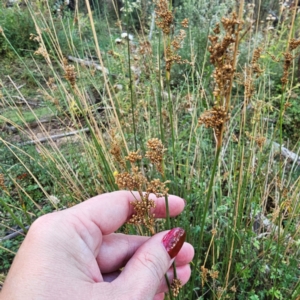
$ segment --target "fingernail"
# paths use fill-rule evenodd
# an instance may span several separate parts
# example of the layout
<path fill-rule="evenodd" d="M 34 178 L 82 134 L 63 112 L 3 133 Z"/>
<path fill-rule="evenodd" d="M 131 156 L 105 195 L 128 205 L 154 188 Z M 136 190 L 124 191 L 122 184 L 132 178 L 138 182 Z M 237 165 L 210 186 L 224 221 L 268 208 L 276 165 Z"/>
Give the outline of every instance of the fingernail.
<path fill-rule="evenodd" d="M 186 207 L 187 204 L 187 201 L 184 199 L 183 199 Z"/>
<path fill-rule="evenodd" d="M 182 247 L 185 240 L 186 235 L 185 231 L 181 228 L 177 227 L 179 228 L 174 228 L 167 233 L 164 237 L 162 241 L 164 246 L 166 249 L 171 259 L 175 257 L 178 253 Z"/>

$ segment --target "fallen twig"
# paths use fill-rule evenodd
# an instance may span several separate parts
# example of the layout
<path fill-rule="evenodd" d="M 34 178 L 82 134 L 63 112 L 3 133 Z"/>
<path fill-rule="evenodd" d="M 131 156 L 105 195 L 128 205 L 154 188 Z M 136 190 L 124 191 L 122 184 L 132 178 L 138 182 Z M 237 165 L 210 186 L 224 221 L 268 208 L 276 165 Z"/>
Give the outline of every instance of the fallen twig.
<path fill-rule="evenodd" d="M 91 67 L 95 67 L 96 69 L 101 71 L 107 74 L 109 74 L 109 72 L 107 68 L 102 69 L 101 65 L 98 64 L 92 61 L 90 61 L 78 58 L 72 56 L 68 56 L 68 59 L 77 63 L 85 65 Z"/>
<path fill-rule="evenodd" d="M 21 101 L 17 102 L 15 101 L 16 104 L 20 104 L 24 105 L 25 104 L 29 104 L 33 106 L 45 106 L 44 104 L 36 103 L 38 102 L 29 101 L 22 97 L 18 96 L 11 96 L 11 98 L 15 98 Z"/>
<path fill-rule="evenodd" d="M 55 120 L 54 117 L 54 115 L 50 115 L 50 116 L 44 118 L 39 120 L 40 121 L 36 121 L 26 124 L 27 128 L 33 128 L 37 127 L 40 123 L 49 123 Z M 17 127 L 10 125 L 5 124 L 1 129 L 2 131 L 11 132 L 13 133 L 18 131 L 19 129 Z M 8 123 L 7 121 L 6 123 Z"/>
<path fill-rule="evenodd" d="M 282 146 L 281 148 L 280 145 L 281 144 L 274 142 L 272 144 L 275 150 L 276 151 L 280 151 L 282 156 L 283 156 L 295 162 L 299 165 L 300 165 L 300 156 L 297 154 Z"/>
<path fill-rule="evenodd" d="M 34 144 L 45 142 L 51 140 L 53 141 L 61 138 L 71 136 L 81 132 L 87 132 L 91 129 L 87 128 L 83 128 L 85 129 L 82 129 L 66 133 L 55 135 L 50 136 L 41 138 L 40 139 L 32 140 L 22 143 L 21 143 L 16 146 L 22 146 Z"/>
<path fill-rule="evenodd" d="M 21 229 L 19 230 L 18 230 L 1 238 L 0 237 L 0 242 L 3 242 L 1 241 L 12 239 L 24 233 L 24 231 L 25 230 Z M 29 226 L 26 226 L 25 229 L 28 230 L 29 228 Z"/>

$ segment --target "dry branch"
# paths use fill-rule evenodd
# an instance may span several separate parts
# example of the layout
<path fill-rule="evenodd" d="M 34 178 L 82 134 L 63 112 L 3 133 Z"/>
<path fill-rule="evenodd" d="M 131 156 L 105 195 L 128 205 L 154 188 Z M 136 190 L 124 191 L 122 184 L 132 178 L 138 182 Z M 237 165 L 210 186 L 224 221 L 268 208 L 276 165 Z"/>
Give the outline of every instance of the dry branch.
<path fill-rule="evenodd" d="M 102 68 L 101 65 L 98 64 L 92 61 L 90 61 L 78 58 L 72 56 L 68 56 L 68 59 L 75 62 L 79 64 L 82 64 L 89 67 L 93 67 L 98 70 L 101 70 L 99 71 L 106 73 L 104 74 L 109 74 L 109 72 L 107 68 Z"/>
<path fill-rule="evenodd" d="M 22 143 L 21 143 L 16 146 L 22 146 L 34 144 L 45 142 L 51 140 L 53 141 L 58 139 L 74 135 L 81 132 L 87 132 L 91 129 L 87 128 L 83 128 L 85 129 L 82 129 L 66 133 L 55 135 L 50 136 L 41 138 L 40 139 L 32 140 Z"/>
<path fill-rule="evenodd" d="M 299 165 L 300 165 L 300 156 L 297 154 L 282 146 L 280 151 L 280 144 L 275 142 L 272 143 L 272 144 L 275 150 L 281 152 L 281 155 L 291 160 Z"/>
<path fill-rule="evenodd" d="M 11 98 L 15 98 L 21 101 L 13 101 L 17 104 L 22 104 L 20 105 L 28 104 L 34 106 L 46 106 L 43 104 L 41 104 L 34 101 L 29 101 L 22 97 L 18 96 L 11 96 Z"/>
<path fill-rule="evenodd" d="M 33 128 L 37 127 L 40 123 L 50 123 L 50 122 L 55 120 L 54 117 L 54 115 L 50 115 L 50 116 L 44 118 L 39 120 L 40 121 L 36 121 L 26 124 L 27 128 Z M 1 129 L 2 130 L 8 132 L 16 133 L 19 129 L 17 127 L 10 125 L 5 124 Z"/>
<path fill-rule="evenodd" d="M 21 229 L 19 230 L 18 230 L 12 233 L 0 238 L 0 242 L 3 242 L 1 241 L 12 239 L 24 233 L 24 231 L 25 230 Z M 25 229 L 28 230 L 29 228 L 29 226 L 25 226 Z"/>

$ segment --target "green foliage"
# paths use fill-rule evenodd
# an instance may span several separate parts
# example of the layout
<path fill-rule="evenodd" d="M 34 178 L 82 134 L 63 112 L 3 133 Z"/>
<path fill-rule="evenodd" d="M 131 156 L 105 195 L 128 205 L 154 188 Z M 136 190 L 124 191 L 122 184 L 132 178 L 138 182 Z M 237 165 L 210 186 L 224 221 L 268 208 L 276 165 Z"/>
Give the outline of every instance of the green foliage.
<path fill-rule="evenodd" d="M 0 246 L 0 273 L 6 273 L 8 268 L 9 268 L 15 255 L 13 254 L 17 252 L 17 251 L 24 238 L 25 237 L 20 236 L 14 239 L 10 239 L 2 241 Z M 3 232 L 4 231 L 0 231 L 2 234 Z"/>
<path fill-rule="evenodd" d="M 51 98 L 51 107 L 57 116 L 54 127 L 86 130 L 63 144 L 52 142 L 25 147 L 9 135 L 4 137 L 0 148 L 0 173 L 4 175 L 5 188 L 0 192 L 8 226 L 27 225 L 41 214 L 71 206 L 98 193 L 116 190 L 114 171 L 122 171 L 119 163 L 112 155 L 114 147 L 119 147 L 116 152 L 123 157 L 136 148 L 145 155 L 145 143 L 151 138 L 160 137 L 165 147 L 162 180 L 169 180 L 169 192 L 183 197 L 187 202 L 184 212 L 172 221 L 172 225 L 184 227 L 187 232 L 187 239 L 195 248 L 196 254 L 192 266 L 192 277 L 181 293 L 179 299 L 289 299 L 299 291 L 299 211 L 299 167 L 283 159 L 273 147 L 272 142 L 282 143 L 290 138 L 297 147 L 300 116 L 298 106 L 297 86 L 291 81 L 284 88 L 281 83 L 283 67 L 282 53 L 286 48 L 289 33 L 285 22 L 276 34 L 264 30 L 260 27 L 252 32 L 244 23 L 237 58 L 236 72 L 233 80 L 230 102 L 230 117 L 224 130 L 222 147 L 218 148 L 216 131 L 199 125 L 198 118 L 202 115 L 213 117 L 212 106 L 221 99 L 214 96 L 215 77 L 208 50 L 208 36 L 214 34 L 213 29 L 223 16 L 229 17 L 230 11 L 238 8 L 235 1 L 206 1 L 187 0 L 174 2 L 176 13 L 174 30 L 168 38 L 156 29 L 151 42 L 145 42 L 144 35 L 138 36 L 131 45 L 124 39 L 116 45 L 115 38 L 119 37 L 119 28 L 110 28 L 98 15 L 99 9 L 90 16 L 81 12 L 74 20 L 74 13 L 66 11 L 60 17 L 48 12 L 43 19 L 33 14 L 37 25 L 43 29 L 42 36 L 51 61 L 34 60 L 39 69 L 32 79 L 39 87 L 46 105 Z M 25 109 L 17 109 L 14 105 L 12 89 L 4 82 L 2 103 L 5 110 L 0 117 L 0 124 L 4 125 L 4 116 L 24 129 L 36 117 Z M 165 45 L 179 34 L 181 20 L 189 18 L 186 38 L 178 52 L 182 59 L 187 59 L 194 64 L 173 64 L 168 80 L 164 55 Z M 87 54 L 101 57 L 110 74 L 62 59 L 69 54 L 86 59 Z M 136 8 L 122 17 L 123 28 L 130 28 L 141 15 L 142 9 Z M 156 172 L 149 160 L 143 160 L 138 166 L 148 179 L 157 178 Z M 253 50 L 262 46 L 262 52 L 257 62 L 261 68 L 261 74 L 253 73 Z M 19 80 L 28 80 L 35 66 L 31 63 Z M 24 131 L 17 136 L 25 140 L 38 137 L 34 129 L 30 136 Z M 33 108 L 38 119 L 44 115 L 44 108 Z M 50 134 L 46 126 L 39 124 L 39 133 Z M 250 95 L 246 95 L 246 82 L 253 84 Z M 13 256 L 4 256 L 4 265 L 8 266 Z M 12 242 L 5 242 L 4 247 L 15 250 Z M 221 41 L 226 31 L 222 27 L 218 34 Z M 90 17 L 94 18 L 95 33 L 90 24 Z M 97 54 L 95 34 L 101 51 Z M 147 21 L 142 28 L 147 34 Z M 108 24 L 113 24 L 115 20 L 108 20 Z M 99 67 L 101 62 L 93 58 Z"/>
<path fill-rule="evenodd" d="M 37 49 L 36 43 L 30 39 L 30 34 L 35 34 L 35 26 L 33 21 L 28 10 L 24 10 L 19 8 L 15 6 L 11 8 L 5 8 L 4 6 L 0 6 L 0 25 L 6 38 L 1 34 L 0 37 L 0 56 L 5 56 L 9 57 L 13 56 L 15 51 L 20 55 L 25 55 Z"/>

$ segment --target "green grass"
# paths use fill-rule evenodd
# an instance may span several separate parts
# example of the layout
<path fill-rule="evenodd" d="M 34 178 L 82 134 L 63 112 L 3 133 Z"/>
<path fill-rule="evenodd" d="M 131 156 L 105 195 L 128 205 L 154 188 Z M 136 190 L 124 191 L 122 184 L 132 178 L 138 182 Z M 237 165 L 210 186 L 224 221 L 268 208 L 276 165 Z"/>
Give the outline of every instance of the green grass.
<path fill-rule="evenodd" d="M 25 123 L 31 123 L 37 120 L 37 119 L 41 119 L 44 117 L 49 117 L 54 116 L 54 112 L 51 108 L 47 107 L 42 107 L 36 108 L 35 107 L 34 112 L 29 110 L 25 108 L 20 107 L 20 108 L 11 109 L 3 111 L 1 114 L 2 117 L 0 121 L 0 125 L 2 125 L 6 122 L 13 124 L 21 125 Z M 23 120 L 20 119 L 20 115 L 22 115 Z"/>
<path fill-rule="evenodd" d="M 208 35 L 216 35 L 221 43 L 226 31 L 220 25 L 220 33 L 214 34 L 213 29 L 223 16 L 230 17 L 228 7 L 235 9 L 233 2 L 228 0 L 219 5 L 215 2 L 186 0 L 184 5 L 176 11 L 176 24 L 173 35 L 163 35 L 160 28 L 155 28 L 151 43 L 144 43 L 146 28 L 135 36 L 135 45 L 130 45 L 125 41 L 116 45 L 114 40 L 122 31 L 112 27 L 110 19 L 107 24 L 98 19 L 96 12 L 78 15 L 78 23 L 69 27 L 71 19 L 58 20 L 52 13 L 45 12 L 46 20 L 36 16 L 36 7 L 28 7 L 38 28 L 47 28 L 47 35 L 39 35 L 50 57 L 14 56 L 26 71 L 23 79 L 30 79 L 31 84 L 17 92 L 12 83 L 21 79 L 12 64 L 12 81 L 2 78 L 2 104 L 4 113 L 0 117 L 0 124 L 9 119 L 21 127 L 52 112 L 57 116 L 57 126 L 71 130 L 89 128 L 89 133 L 82 132 L 67 144 L 60 146 L 53 142 L 24 148 L 11 143 L 4 137 L 0 137 L 0 172 L 4 177 L 5 188 L 0 195 L 4 214 L 0 215 L 6 226 L 27 225 L 41 215 L 50 211 L 71 206 L 97 194 L 117 190 L 114 173 L 134 172 L 133 167 L 143 168 L 147 181 L 155 179 L 168 180 L 169 193 L 181 196 L 187 201 L 185 211 L 178 217 L 157 226 L 167 229 L 169 224 L 186 228 L 188 240 L 195 248 L 191 279 L 179 295 L 179 299 L 294 299 L 299 295 L 299 212 L 300 172 L 298 164 L 283 156 L 271 144 L 276 142 L 297 153 L 299 146 L 299 136 L 293 126 L 299 122 L 299 112 L 295 95 L 298 87 L 294 77 L 297 67 L 294 59 L 289 70 L 287 85 L 281 83 L 284 61 L 282 55 L 299 21 L 289 16 L 278 33 L 263 30 L 251 31 L 246 19 L 254 17 L 248 8 L 238 16 L 245 22 L 235 43 L 228 47 L 219 61 L 232 65 L 235 72 L 224 71 L 221 63 L 211 64 Z M 92 49 L 99 65 L 103 65 L 110 71 L 109 75 L 64 60 L 64 56 L 71 54 L 84 59 L 84 52 Z M 146 156 L 146 143 L 152 138 L 160 138 L 165 148 L 161 170 L 155 168 Z M 47 106 L 30 110 L 15 107 L 13 95 L 35 98 L 37 86 Z M 119 163 L 131 152 L 138 149 L 143 157 L 139 164 Z M 180 29 L 184 29 L 187 35 L 178 51 L 172 44 Z M 262 48 L 260 57 L 256 62 L 262 71 L 261 75 L 254 72 L 253 49 Z M 213 75 L 215 69 L 223 72 L 217 79 L 224 80 L 221 92 L 216 91 L 216 81 Z M 178 63 L 165 51 L 169 46 L 172 52 L 193 63 Z M 1 259 L 8 267 L 13 256 L 1 250 Z M 138 11 L 133 15 L 123 19 L 123 27 L 132 27 L 131 19 Z M 185 17 L 189 17 L 189 28 L 182 28 L 180 24 Z M 50 195 L 61 200 L 58 204 L 52 205 Z M 45 135 L 49 134 L 41 123 L 39 130 Z M 18 245 L 3 245 L 9 249 L 17 250 Z M 112 29 L 115 36 L 110 41 L 107 34 Z M 166 68 L 170 58 L 172 62 L 170 69 Z M 119 155 L 118 159 L 111 154 L 112 150 Z M 92 98 L 98 98 L 98 103 L 93 103 Z"/>

